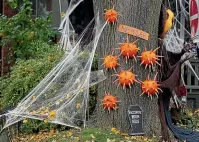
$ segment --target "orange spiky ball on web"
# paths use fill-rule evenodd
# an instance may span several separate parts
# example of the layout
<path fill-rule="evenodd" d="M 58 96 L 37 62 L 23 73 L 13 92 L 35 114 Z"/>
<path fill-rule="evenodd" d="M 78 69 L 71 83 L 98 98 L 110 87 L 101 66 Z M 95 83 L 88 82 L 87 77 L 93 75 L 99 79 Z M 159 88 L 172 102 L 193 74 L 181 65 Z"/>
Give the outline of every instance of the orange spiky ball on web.
<path fill-rule="evenodd" d="M 118 15 L 119 15 L 117 11 L 113 9 L 108 9 L 107 11 L 106 9 L 105 16 L 105 20 L 109 23 L 113 23 L 117 22 Z"/>
<path fill-rule="evenodd" d="M 162 66 L 158 63 L 159 57 L 163 57 L 161 56 L 156 55 L 156 51 L 160 48 L 157 48 L 153 50 L 147 51 L 145 47 L 145 52 L 144 50 L 141 54 L 141 56 L 137 56 L 141 58 L 141 64 L 139 65 L 145 65 L 145 69 L 146 69 L 148 65 L 149 67 L 154 65 L 155 64 L 159 64 L 157 65 Z"/>
<path fill-rule="evenodd" d="M 109 113 L 110 113 L 111 108 L 112 109 L 116 110 L 117 108 L 117 103 L 119 102 L 116 97 L 112 95 L 109 93 L 105 93 L 105 95 L 103 99 L 102 100 L 102 104 L 103 102 L 104 109 L 108 109 Z"/>
<path fill-rule="evenodd" d="M 123 89 L 125 89 L 127 85 L 128 86 L 131 88 L 131 86 L 134 82 L 138 82 L 139 83 L 136 79 L 135 77 L 138 75 L 135 75 L 132 71 L 131 73 L 132 68 L 132 67 L 128 70 L 121 70 L 119 74 L 115 74 L 111 76 L 116 76 L 119 78 L 117 79 L 113 82 L 119 81 L 118 88 L 120 84 L 121 85 L 123 86 Z"/>
<path fill-rule="evenodd" d="M 160 90 L 161 92 L 163 91 L 159 88 L 160 86 L 156 80 L 157 74 L 156 74 L 153 80 L 149 79 L 149 75 L 146 80 L 142 82 L 141 80 L 141 86 L 142 92 L 141 97 L 143 94 L 147 94 L 149 98 L 150 96 L 152 100 L 152 96 L 155 95 L 158 97 L 158 94 Z"/>
<path fill-rule="evenodd" d="M 116 72 L 115 68 L 119 65 L 118 60 L 119 57 L 117 56 L 113 56 L 113 52 L 112 55 L 108 55 L 104 57 L 106 58 L 102 58 L 104 59 L 104 61 L 102 65 L 104 65 L 106 69 L 114 69 Z"/>

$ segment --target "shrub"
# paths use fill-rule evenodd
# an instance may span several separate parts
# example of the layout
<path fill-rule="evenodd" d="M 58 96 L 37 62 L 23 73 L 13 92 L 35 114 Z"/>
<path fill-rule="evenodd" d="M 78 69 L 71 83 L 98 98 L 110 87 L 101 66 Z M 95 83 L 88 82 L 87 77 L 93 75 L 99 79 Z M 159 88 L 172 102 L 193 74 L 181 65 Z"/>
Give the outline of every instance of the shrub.
<path fill-rule="evenodd" d="M 59 51 L 56 46 L 51 46 L 47 44 L 43 43 L 40 45 L 42 45 L 41 52 L 38 51 L 37 58 L 33 59 L 26 60 L 22 60 L 22 59 L 18 60 L 12 69 L 9 76 L 1 77 L 0 78 L 0 95 L 1 109 L 6 110 L 13 107 L 17 105 L 17 103 L 29 93 L 46 75 L 52 68 L 56 65 L 63 53 L 63 52 Z M 32 120 L 30 119 L 27 124 L 22 124 L 21 129 L 22 132 L 29 133 L 37 132 L 40 129 L 50 129 L 56 126 L 52 124 L 45 124 L 44 122 L 36 120 Z"/>
<path fill-rule="evenodd" d="M 180 118 L 178 122 L 178 125 L 184 128 L 191 129 L 193 129 L 199 131 L 199 109 L 194 111 L 193 113 L 193 110 L 189 109 L 185 108 L 187 109 L 182 109 L 181 112 Z"/>
<path fill-rule="evenodd" d="M 0 45 L 6 46 L 4 45 L 11 44 L 13 52 L 11 53 L 14 53 L 15 57 L 22 59 L 28 59 L 34 56 L 34 52 L 40 48 L 41 47 L 40 43 L 43 42 L 48 42 L 50 37 L 54 37 L 56 33 L 52 30 L 51 25 L 51 19 L 49 15 L 47 18 L 43 18 L 39 17 L 34 19 L 32 17 L 32 3 L 28 0 L 23 0 L 23 3 L 18 10 L 18 13 L 12 17 L 7 17 L 3 15 L 0 15 L 0 37 L 2 37 L 2 40 L 0 41 Z M 16 7 L 17 5 L 15 4 L 13 0 L 11 0 L 10 3 L 12 7 Z"/>
<path fill-rule="evenodd" d="M 22 98 L 30 92 L 30 90 L 34 88 L 56 64 L 62 54 L 62 52 L 58 50 L 56 46 L 51 46 L 47 44 L 43 43 L 42 48 L 43 52 L 40 52 L 37 56 L 39 57 L 38 58 L 26 60 L 18 60 L 12 69 L 11 73 L 10 73 L 9 77 L 2 77 L 0 80 L 0 84 L 3 84 L 0 86 L 1 94 L 1 104 L 3 109 L 12 107 L 16 105 Z M 48 50 L 44 50 L 45 49 L 49 49 Z"/>

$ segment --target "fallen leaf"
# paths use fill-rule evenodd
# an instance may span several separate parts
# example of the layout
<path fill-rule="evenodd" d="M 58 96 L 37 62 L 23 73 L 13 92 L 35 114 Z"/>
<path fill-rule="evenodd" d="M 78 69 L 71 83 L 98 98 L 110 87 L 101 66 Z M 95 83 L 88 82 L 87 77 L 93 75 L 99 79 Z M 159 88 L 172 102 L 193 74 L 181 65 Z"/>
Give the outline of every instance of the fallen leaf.
<path fill-rule="evenodd" d="M 72 136 L 72 132 L 71 131 L 67 131 L 66 133 L 67 137 L 71 137 Z"/>
<path fill-rule="evenodd" d="M 81 104 L 79 103 L 76 104 L 76 109 L 79 109 L 81 106 Z"/>
<path fill-rule="evenodd" d="M 91 138 L 93 139 L 97 138 L 92 134 L 90 134 Z"/>
<path fill-rule="evenodd" d="M 24 118 L 23 123 L 27 123 L 28 121 L 29 120 L 25 119 Z"/>
<path fill-rule="evenodd" d="M 115 142 L 115 139 L 109 139 L 108 137 L 107 142 Z"/>

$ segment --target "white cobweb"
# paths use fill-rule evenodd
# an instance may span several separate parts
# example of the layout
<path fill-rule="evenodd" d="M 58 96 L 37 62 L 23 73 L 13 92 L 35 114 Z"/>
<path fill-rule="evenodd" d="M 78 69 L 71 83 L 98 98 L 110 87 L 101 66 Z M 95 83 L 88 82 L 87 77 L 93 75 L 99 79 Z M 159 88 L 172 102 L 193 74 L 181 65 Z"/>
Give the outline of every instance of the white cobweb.
<path fill-rule="evenodd" d="M 187 20 L 190 18 L 188 8 L 189 10 L 189 0 L 168 0 L 168 7 L 171 8 L 173 4 L 174 7 L 175 5 L 175 13 L 174 22 L 175 20 L 173 27 L 167 34 L 165 40 L 164 38 L 164 43 L 166 47 L 167 50 L 172 52 L 174 53 L 178 53 L 182 50 L 184 46 L 183 46 L 185 41 L 187 41 L 183 38 L 186 37 L 183 35 L 186 35 L 191 38 L 191 34 L 190 33 L 185 27 L 185 25 L 188 24 L 184 21 Z M 193 68 L 190 62 L 190 61 L 187 60 L 185 63 L 192 71 L 196 78 L 199 80 L 199 78 L 197 74 Z"/>
<path fill-rule="evenodd" d="M 79 126 L 85 126 L 88 101 L 89 101 L 89 87 L 98 83 L 106 79 L 102 70 L 93 72 L 91 72 L 91 67 L 98 42 L 100 36 L 103 30 L 107 23 L 100 24 L 98 15 L 93 19 L 76 42 L 72 44 L 70 37 L 70 32 L 73 31 L 72 26 L 69 19 L 69 16 L 75 8 L 83 0 L 71 0 L 65 16 L 63 19 L 60 27 L 62 35 L 60 46 L 65 49 L 68 49 L 62 59 L 34 89 L 24 98 L 20 101 L 18 105 L 14 109 L 9 111 L 5 114 L 6 121 L 3 129 L 26 118 L 30 118 L 34 119 L 43 120 L 47 122 L 59 124 L 76 128 L 79 128 Z M 85 32 L 92 26 L 95 25 L 93 29 L 93 33 L 88 34 L 87 33 L 85 37 Z M 90 42 L 85 42 L 85 40 Z"/>
<path fill-rule="evenodd" d="M 59 0 L 60 13 L 61 23 L 59 29 L 61 33 L 60 43 L 60 47 L 68 51 L 70 51 L 72 48 L 72 44 L 74 47 L 75 41 L 75 31 L 71 22 L 69 19 L 69 17 L 74 10 L 83 0 L 71 0 L 71 1 L 69 4 L 67 0 Z"/>

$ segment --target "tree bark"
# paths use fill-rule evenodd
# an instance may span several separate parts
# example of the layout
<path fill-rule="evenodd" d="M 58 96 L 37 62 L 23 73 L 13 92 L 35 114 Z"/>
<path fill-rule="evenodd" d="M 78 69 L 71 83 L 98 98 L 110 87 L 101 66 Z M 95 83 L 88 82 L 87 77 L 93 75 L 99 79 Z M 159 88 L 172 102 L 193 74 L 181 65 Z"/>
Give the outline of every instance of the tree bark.
<path fill-rule="evenodd" d="M 103 62 L 103 60 L 99 60 L 99 69 L 103 68 L 107 77 L 106 81 L 99 84 L 98 95 L 98 102 L 96 108 L 96 124 L 101 127 L 109 129 L 115 127 L 119 129 L 123 132 L 130 132 L 130 125 L 127 113 L 129 105 L 139 105 L 143 110 L 143 114 L 144 132 L 147 136 L 151 136 L 153 134 L 160 135 L 161 127 L 158 112 L 158 99 L 154 96 L 152 100 L 145 96 L 140 97 L 141 91 L 141 87 L 139 83 L 134 83 L 131 89 L 127 88 L 125 92 L 121 86 L 117 89 L 117 85 L 112 83 L 115 78 L 110 76 L 115 73 L 112 71 L 106 71 L 101 65 Z M 108 9 L 113 8 L 121 15 L 118 19 L 118 23 L 115 25 L 107 25 L 104 30 L 100 39 L 98 46 L 98 57 L 102 58 L 106 55 L 111 54 L 112 50 L 119 47 L 118 43 L 125 42 L 127 35 L 117 31 L 118 24 L 122 24 L 134 27 L 147 32 L 150 34 L 148 41 L 140 39 L 139 38 L 138 45 L 141 49 L 139 54 L 143 51 L 146 46 L 147 50 L 156 48 L 158 45 L 158 35 L 159 17 L 161 6 L 162 0 L 94 0 L 94 10 L 96 15 L 99 11 L 100 21 L 104 21 L 104 9 Z M 143 66 L 140 66 L 140 62 L 137 57 L 137 63 L 134 59 L 128 60 L 127 65 L 125 61 L 121 56 L 120 61 L 119 61 L 122 69 L 128 69 L 133 66 L 133 72 L 138 75 L 136 79 L 145 80 L 149 73 L 151 78 L 153 78 L 157 70 L 157 66 L 152 70 L 147 69 L 145 70 Z M 113 110 L 109 115 L 108 111 L 104 110 L 100 100 L 104 97 L 105 91 L 110 93 L 115 96 L 121 101 L 118 106 L 119 108 L 115 111 Z M 134 42 L 137 38 L 129 35 L 130 42 Z M 114 53 L 119 55 L 119 50 Z M 121 68 L 117 68 L 118 74 Z"/>

